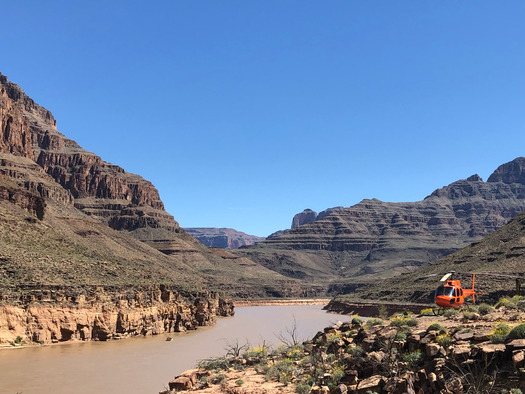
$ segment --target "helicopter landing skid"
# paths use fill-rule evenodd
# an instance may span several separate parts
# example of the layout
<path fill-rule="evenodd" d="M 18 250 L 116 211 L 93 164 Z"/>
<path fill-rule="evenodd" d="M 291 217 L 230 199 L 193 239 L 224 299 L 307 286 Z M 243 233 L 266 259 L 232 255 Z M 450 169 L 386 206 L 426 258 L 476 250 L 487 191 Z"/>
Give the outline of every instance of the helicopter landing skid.
<path fill-rule="evenodd" d="M 440 316 L 444 314 L 444 312 L 445 308 L 439 307 L 435 308 L 432 308 L 432 311 L 435 316 Z"/>

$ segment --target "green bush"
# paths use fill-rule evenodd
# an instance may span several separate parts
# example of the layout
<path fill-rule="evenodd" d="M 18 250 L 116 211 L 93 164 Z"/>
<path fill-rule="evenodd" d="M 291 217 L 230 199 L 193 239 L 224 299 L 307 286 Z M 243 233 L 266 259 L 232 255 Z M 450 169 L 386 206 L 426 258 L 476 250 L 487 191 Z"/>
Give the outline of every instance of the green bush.
<path fill-rule="evenodd" d="M 360 317 L 356 316 L 352 318 L 351 323 L 353 325 L 362 325 L 363 321 Z"/>
<path fill-rule="evenodd" d="M 420 315 L 425 316 L 433 316 L 434 314 L 433 308 L 425 308 L 420 311 Z"/>
<path fill-rule="evenodd" d="M 478 306 L 478 312 L 482 315 L 486 315 L 492 312 L 494 309 L 495 308 L 490 305 L 485 303 L 483 303 Z"/>
<path fill-rule="evenodd" d="M 503 306 L 508 309 L 517 309 L 518 307 L 519 296 L 517 296 L 510 298 L 510 299 L 506 297 L 500 298 L 500 300 L 496 303 L 495 307 L 497 308 L 501 306 Z"/>
<path fill-rule="evenodd" d="M 299 394 L 307 394 L 310 392 L 311 388 L 311 387 L 308 383 L 304 382 L 302 382 L 296 385 L 296 392 Z"/>
<path fill-rule="evenodd" d="M 401 328 L 406 327 L 414 327 L 418 325 L 418 320 L 414 318 L 406 317 L 396 317 L 391 319 L 391 325 L 395 327 Z"/>
<path fill-rule="evenodd" d="M 423 358 L 423 356 L 420 350 L 416 350 L 416 351 L 408 353 L 404 355 L 403 356 L 403 360 L 408 363 L 409 367 L 413 369 L 414 369 L 419 365 Z"/>
<path fill-rule="evenodd" d="M 355 357 L 360 357 L 365 353 L 363 349 L 358 345 L 355 346 L 346 348 L 348 349 L 345 351 L 349 354 L 350 354 Z"/>
<path fill-rule="evenodd" d="M 290 382 L 294 372 L 297 368 L 293 361 L 285 358 L 277 362 L 271 366 L 269 368 L 266 375 L 266 379 L 269 380 L 273 378 L 286 385 Z"/>
<path fill-rule="evenodd" d="M 447 334 L 442 334 L 437 336 L 436 341 L 439 345 L 446 348 L 446 347 L 450 345 L 452 341 L 451 337 Z"/>
<path fill-rule="evenodd" d="M 224 357 L 219 357 L 217 358 L 212 358 L 203 360 L 199 362 L 198 361 L 197 367 L 201 369 L 204 369 L 208 371 L 217 371 L 226 370 L 230 367 L 230 363 L 228 359 Z"/>
<path fill-rule="evenodd" d="M 507 336 L 508 339 L 521 339 L 525 338 L 525 324 L 521 324 L 515 327 L 511 330 L 510 331 Z"/>
<path fill-rule="evenodd" d="M 241 379 L 239 379 L 235 381 L 236 385 L 238 386 L 242 386 L 244 383 L 245 382 Z"/>
<path fill-rule="evenodd" d="M 470 311 L 463 311 L 463 318 L 469 320 L 477 320 L 479 317 L 479 315 L 474 312 Z"/>
<path fill-rule="evenodd" d="M 367 320 L 366 325 L 366 326 L 370 327 L 375 326 L 383 326 L 384 324 L 383 320 L 381 319 L 375 318 L 371 318 Z"/>
<path fill-rule="evenodd" d="M 427 329 L 427 331 L 437 331 L 440 333 L 446 333 L 446 330 L 441 324 L 437 323 L 432 323 Z"/>
<path fill-rule="evenodd" d="M 504 342 L 507 337 L 507 336 L 511 330 L 511 328 L 508 324 L 504 323 L 499 323 L 495 325 L 491 334 L 489 334 L 489 337 L 492 343 L 500 343 Z"/>
<path fill-rule="evenodd" d="M 459 314 L 459 310 L 458 310 L 454 308 L 448 308 L 444 311 L 443 316 L 447 318 L 451 318 L 456 316 Z"/>
<path fill-rule="evenodd" d="M 257 359 L 263 358 L 268 356 L 268 351 L 267 347 L 263 346 L 264 347 L 253 347 L 248 349 L 243 355 L 244 358 L 259 358 Z"/>

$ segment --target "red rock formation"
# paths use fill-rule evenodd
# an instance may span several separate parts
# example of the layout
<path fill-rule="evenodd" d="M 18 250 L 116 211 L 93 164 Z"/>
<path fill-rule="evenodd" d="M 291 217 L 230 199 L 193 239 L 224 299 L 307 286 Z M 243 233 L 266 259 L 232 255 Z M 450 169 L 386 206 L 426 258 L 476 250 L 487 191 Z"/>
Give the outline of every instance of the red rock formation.
<path fill-rule="evenodd" d="M 6 77 L 0 74 L 0 118 L 1 122 L 0 145 L 0 152 L 21 156 L 33 160 L 48 174 L 65 189 L 70 192 L 75 201 L 75 206 L 89 214 L 100 217 L 115 229 L 131 231 L 141 228 L 160 228 L 179 233 L 179 226 L 172 216 L 166 213 L 157 189 L 148 181 L 137 175 L 129 173 L 117 166 L 106 162 L 96 155 L 81 148 L 73 141 L 68 139 L 56 130 L 56 122 L 51 113 L 28 97 L 20 87 L 8 81 Z M 43 197 L 65 199 L 62 193 L 49 193 L 49 188 L 39 188 L 35 190 Z M 6 173 L 6 169 L 0 169 L 0 173 Z M 18 165 L 12 165 L 16 172 Z"/>

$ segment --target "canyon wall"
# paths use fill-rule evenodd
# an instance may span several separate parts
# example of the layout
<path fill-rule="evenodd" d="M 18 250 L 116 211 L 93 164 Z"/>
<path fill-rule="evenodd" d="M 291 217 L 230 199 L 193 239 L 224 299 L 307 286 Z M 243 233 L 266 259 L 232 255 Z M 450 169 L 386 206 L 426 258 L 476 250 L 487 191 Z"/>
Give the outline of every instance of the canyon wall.
<path fill-rule="evenodd" d="M 204 293 L 185 299 L 176 291 L 163 286 L 137 287 L 110 290 L 95 286 L 79 288 L 52 287 L 38 288 L 26 286 L 8 294 L 0 294 L 0 301 L 4 304 L 0 308 L 0 346 L 18 343 L 52 343 L 73 340 L 98 340 L 103 341 L 141 335 L 154 335 L 195 329 L 200 326 L 214 325 L 217 316 L 232 316 L 234 312 L 233 303 L 214 293 Z"/>
<path fill-rule="evenodd" d="M 375 199 L 366 199 L 351 207 L 334 209 L 327 215 L 317 215 L 314 221 L 298 225 L 308 217 L 313 218 L 315 212 L 304 212 L 296 217 L 297 227 L 269 238 L 252 246 L 242 248 L 236 253 L 249 258 L 287 276 L 318 281 L 363 281 L 392 276 L 410 271 L 462 248 L 492 233 L 525 209 L 525 158 L 521 157 L 499 167 L 485 183 L 477 174 L 436 190 L 422 201 L 397 203 L 385 202 Z"/>

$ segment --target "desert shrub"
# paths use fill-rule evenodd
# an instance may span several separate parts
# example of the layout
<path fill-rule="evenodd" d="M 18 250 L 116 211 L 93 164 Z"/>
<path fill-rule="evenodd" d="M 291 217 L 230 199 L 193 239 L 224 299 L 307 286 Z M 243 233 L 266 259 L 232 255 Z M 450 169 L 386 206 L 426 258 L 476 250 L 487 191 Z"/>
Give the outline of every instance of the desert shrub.
<path fill-rule="evenodd" d="M 467 320 L 476 320 L 480 317 L 479 316 L 477 313 L 470 311 L 463 311 L 463 318 Z"/>
<path fill-rule="evenodd" d="M 482 315 L 486 315 L 492 312 L 494 309 L 491 305 L 484 303 L 483 303 L 478 306 L 478 312 Z"/>
<path fill-rule="evenodd" d="M 221 374 L 216 375 L 213 379 L 213 383 L 216 384 L 222 383 L 226 378 L 226 375 L 221 373 Z"/>
<path fill-rule="evenodd" d="M 281 360 L 270 366 L 266 374 L 266 379 L 269 380 L 273 378 L 286 385 L 290 382 L 294 372 L 297 368 L 293 361 L 285 358 Z"/>
<path fill-rule="evenodd" d="M 459 312 L 457 309 L 453 308 L 448 308 L 444 311 L 443 316 L 447 318 L 451 318 L 456 316 L 460 313 Z"/>
<path fill-rule="evenodd" d="M 420 315 L 425 316 L 433 316 L 434 314 L 433 308 L 425 308 L 420 311 Z"/>
<path fill-rule="evenodd" d="M 407 337 L 406 333 L 400 331 L 396 333 L 393 338 L 394 341 L 404 342 L 405 341 Z"/>
<path fill-rule="evenodd" d="M 287 351 L 286 357 L 292 360 L 300 360 L 303 356 L 303 348 L 305 348 L 301 346 L 297 346 L 290 349 L 288 353 Z"/>
<path fill-rule="evenodd" d="M 442 335 L 438 335 L 436 339 L 437 344 L 438 344 L 443 347 L 446 347 L 450 345 L 452 341 L 451 337 L 447 334 L 440 334 Z"/>
<path fill-rule="evenodd" d="M 269 356 L 268 355 L 268 348 L 264 346 L 262 347 L 253 347 L 248 349 L 243 355 L 244 358 L 260 358 L 258 359 Z"/>
<path fill-rule="evenodd" d="M 351 324 L 354 325 L 362 325 L 363 321 L 360 317 L 356 316 L 354 316 L 351 321 Z"/>
<path fill-rule="evenodd" d="M 341 366 L 336 366 L 330 373 L 331 377 L 327 383 L 330 390 L 335 390 L 339 382 L 345 375 L 344 368 Z"/>
<path fill-rule="evenodd" d="M 432 323 L 427 329 L 427 331 L 437 331 L 441 333 L 446 333 L 446 329 L 440 324 L 438 323 Z"/>
<path fill-rule="evenodd" d="M 296 385 L 296 392 L 299 394 L 307 394 L 309 393 L 311 389 L 311 385 L 305 382 L 301 382 Z"/>
<path fill-rule="evenodd" d="M 350 354 L 355 357 L 360 357 L 365 353 L 363 349 L 358 345 L 355 346 L 346 348 L 346 352 L 349 354 Z"/>
<path fill-rule="evenodd" d="M 511 328 L 508 324 L 504 323 L 497 323 L 494 327 L 492 333 L 488 335 L 492 343 L 500 343 L 504 342 L 507 337 L 507 336 L 511 330 Z"/>
<path fill-rule="evenodd" d="M 409 367 L 413 369 L 417 367 L 419 365 L 423 358 L 423 356 L 420 350 L 417 350 L 403 355 L 403 360 L 408 363 Z"/>
<path fill-rule="evenodd" d="M 501 306 L 503 306 L 508 309 L 517 309 L 518 307 L 517 303 L 519 299 L 515 297 L 510 298 L 504 297 L 503 297 L 496 303 L 495 307 L 497 308 Z"/>
<path fill-rule="evenodd" d="M 230 363 L 228 359 L 224 357 L 220 357 L 216 358 L 213 358 L 202 360 L 197 363 L 197 367 L 201 369 L 204 369 L 208 371 L 217 371 L 226 370 L 230 367 Z"/>
<path fill-rule="evenodd" d="M 510 331 L 507 336 L 508 339 L 521 339 L 525 338 L 525 324 L 519 324 L 519 325 L 515 327 L 511 330 Z"/>
<path fill-rule="evenodd" d="M 366 325 L 366 326 L 370 327 L 377 326 L 382 326 L 384 325 L 384 321 L 381 319 L 375 318 L 371 318 L 367 320 Z"/>
<path fill-rule="evenodd" d="M 406 327 L 413 327 L 417 326 L 418 322 L 417 319 L 413 318 L 406 316 L 408 317 L 396 317 L 391 319 L 391 325 L 395 327 L 401 328 Z"/>
<path fill-rule="evenodd" d="M 236 385 L 238 386 L 242 386 L 244 383 L 245 382 L 241 379 L 237 379 L 235 382 Z"/>

